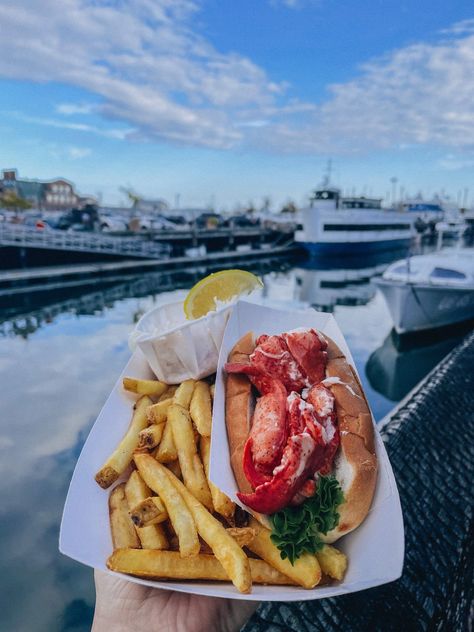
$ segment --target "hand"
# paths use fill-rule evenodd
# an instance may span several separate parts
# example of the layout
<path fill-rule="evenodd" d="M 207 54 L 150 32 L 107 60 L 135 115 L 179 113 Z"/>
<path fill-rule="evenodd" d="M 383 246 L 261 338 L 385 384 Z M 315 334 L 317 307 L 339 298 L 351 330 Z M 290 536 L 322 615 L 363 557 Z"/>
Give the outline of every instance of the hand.
<path fill-rule="evenodd" d="M 96 596 L 96 604 L 92 632 L 237 632 L 256 609 L 257 602 L 224 599 L 194 595 L 142 586 L 96 570 L 95 574 Z"/>

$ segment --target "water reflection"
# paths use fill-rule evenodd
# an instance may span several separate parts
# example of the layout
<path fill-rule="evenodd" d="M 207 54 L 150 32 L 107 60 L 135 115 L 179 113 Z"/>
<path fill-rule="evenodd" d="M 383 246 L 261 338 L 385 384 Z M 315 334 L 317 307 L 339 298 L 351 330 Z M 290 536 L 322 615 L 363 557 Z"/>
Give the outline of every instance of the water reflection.
<path fill-rule="evenodd" d="M 333 312 L 336 305 L 345 305 L 354 306 L 367 304 L 375 295 L 375 289 L 371 282 L 372 277 L 382 273 L 386 267 L 386 264 L 379 264 L 378 266 L 349 269 L 324 269 L 296 268 L 296 275 L 297 282 L 300 288 L 299 295 L 301 300 L 307 302 L 320 311 Z"/>
<path fill-rule="evenodd" d="M 472 328 L 472 324 L 468 323 L 451 327 L 442 333 L 438 331 L 434 333 L 426 332 L 415 337 L 407 338 L 400 338 L 393 329 L 381 345 L 370 356 L 366 366 L 366 374 L 372 388 L 394 402 L 400 401 L 453 349 L 461 342 L 463 338 Z"/>
<path fill-rule="evenodd" d="M 79 316 L 101 316 L 117 302 L 128 298 L 153 297 L 166 292 L 190 287 L 205 275 L 216 269 L 223 269 L 227 265 L 216 264 L 209 267 L 195 266 L 183 271 L 150 272 L 139 275 L 125 275 L 120 282 L 109 283 L 105 277 L 100 285 L 94 284 L 94 290 L 90 291 L 86 282 L 80 287 L 64 287 L 47 290 L 36 291 L 32 288 L 25 287 L 23 292 L 12 295 L 0 296 L 0 336 L 20 336 L 25 339 L 41 327 L 53 323 L 59 315 L 67 313 Z M 290 261 L 276 261 L 272 259 L 264 259 L 246 268 L 263 277 L 276 267 L 282 274 L 291 267 Z M 137 322 L 143 312 L 138 310 L 133 316 L 132 322 Z"/>

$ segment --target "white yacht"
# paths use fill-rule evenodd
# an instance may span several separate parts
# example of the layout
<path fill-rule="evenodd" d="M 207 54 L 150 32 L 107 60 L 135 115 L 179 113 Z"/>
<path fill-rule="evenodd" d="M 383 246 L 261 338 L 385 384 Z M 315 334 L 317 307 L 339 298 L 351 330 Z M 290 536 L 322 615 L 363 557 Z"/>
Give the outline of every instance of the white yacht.
<path fill-rule="evenodd" d="M 430 254 L 414 256 L 394 263 L 387 268 L 382 277 L 374 281 L 386 300 L 396 331 L 402 333 L 436 328 L 474 318 L 474 249 L 449 249 Z"/>
<path fill-rule="evenodd" d="M 321 256 L 364 256 L 383 252 L 406 249 L 415 233 L 414 226 L 415 217 L 407 213 L 381 209 L 381 199 L 361 197 L 342 197 L 338 188 L 327 187 L 316 190 L 311 200 L 310 206 L 301 210 L 301 223 L 294 237 L 309 253 L 311 257 L 317 258 Z"/>

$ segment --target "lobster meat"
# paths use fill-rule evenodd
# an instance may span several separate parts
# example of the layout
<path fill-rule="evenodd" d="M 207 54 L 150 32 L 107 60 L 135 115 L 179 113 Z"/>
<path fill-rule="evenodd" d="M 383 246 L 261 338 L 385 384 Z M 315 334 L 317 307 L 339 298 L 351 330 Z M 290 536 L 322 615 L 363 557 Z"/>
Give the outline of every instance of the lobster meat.
<path fill-rule="evenodd" d="M 335 402 L 332 393 L 320 382 L 324 379 L 327 360 L 326 341 L 314 329 L 306 329 L 273 336 L 261 335 L 256 342 L 256 346 L 247 363 L 227 363 L 224 369 L 229 373 L 245 373 L 259 393 L 253 417 L 251 430 L 244 448 L 243 459 L 243 470 L 254 491 L 248 494 L 238 493 L 239 499 L 252 509 L 261 513 L 271 514 L 293 502 L 297 502 L 315 490 L 314 478 L 316 473 L 326 473 L 330 470 L 339 442 L 339 434 L 336 421 Z"/>

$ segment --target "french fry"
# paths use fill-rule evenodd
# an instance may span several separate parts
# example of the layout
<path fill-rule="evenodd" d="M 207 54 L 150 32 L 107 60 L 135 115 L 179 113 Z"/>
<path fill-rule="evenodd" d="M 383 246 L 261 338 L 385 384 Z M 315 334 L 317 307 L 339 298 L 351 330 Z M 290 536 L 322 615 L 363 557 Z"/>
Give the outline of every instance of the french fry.
<path fill-rule="evenodd" d="M 171 424 L 167 421 L 165 425 L 159 446 L 155 456 L 156 460 L 162 463 L 168 463 L 174 461 L 178 458 L 176 447 L 174 442 L 172 429 Z"/>
<path fill-rule="evenodd" d="M 174 442 L 177 450 L 178 458 L 183 478 L 184 483 L 194 496 L 205 506 L 212 511 L 213 507 L 211 495 L 202 464 L 196 449 L 193 427 L 189 412 L 184 408 L 177 404 L 173 404 L 168 410 L 168 423 L 172 429 Z"/>
<path fill-rule="evenodd" d="M 171 471 L 172 471 L 175 476 L 181 480 L 182 480 L 182 474 L 179 462 L 179 460 L 176 460 L 171 462 L 167 463 L 167 468 Z"/>
<path fill-rule="evenodd" d="M 214 399 L 215 391 L 215 385 L 214 383 L 210 385 L 210 393 L 212 400 Z"/>
<path fill-rule="evenodd" d="M 273 543 L 270 538 L 270 531 L 258 523 L 255 518 L 251 518 L 249 526 L 257 531 L 255 538 L 247 545 L 248 549 L 263 559 L 280 572 L 288 576 L 291 580 L 305 588 L 312 588 L 320 582 L 321 578 L 321 570 L 316 556 L 306 553 L 296 560 L 293 566 L 288 559 L 283 560 L 280 555 L 280 551 Z"/>
<path fill-rule="evenodd" d="M 227 533 L 233 537 L 233 538 L 239 545 L 242 548 L 252 541 L 256 534 L 256 532 L 254 529 L 247 527 L 233 527 L 229 528 L 226 528 Z M 206 554 L 212 554 L 212 549 L 205 542 L 201 542 L 201 553 Z"/>
<path fill-rule="evenodd" d="M 178 457 L 176 447 L 174 442 L 173 433 L 170 424 L 166 423 L 158 450 L 155 457 L 160 463 L 168 463 L 177 459 Z M 179 385 L 174 394 L 172 402 L 183 406 L 184 408 L 188 408 L 193 393 L 195 382 L 194 380 L 186 380 Z"/>
<path fill-rule="evenodd" d="M 341 581 L 345 574 L 347 567 L 347 556 L 336 548 L 330 545 L 324 545 L 322 549 L 316 553 L 316 556 L 320 565 L 322 572 L 334 579 Z"/>
<path fill-rule="evenodd" d="M 181 383 L 175 392 L 173 397 L 174 403 L 178 404 L 187 409 L 189 409 L 189 407 L 195 386 L 195 380 L 190 379 L 185 381 Z"/>
<path fill-rule="evenodd" d="M 211 433 L 212 414 L 211 401 L 209 386 L 206 382 L 201 381 L 197 381 L 193 393 L 189 408 L 192 419 L 198 431 L 201 436 L 210 437 Z"/>
<path fill-rule="evenodd" d="M 158 402 L 160 402 L 164 400 L 169 399 L 173 397 L 178 387 L 178 385 L 169 385 L 166 391 L 158 398 Z"/>
<path fill-rule="evenodd" d="M 168 385 L 157 380 L 148 380 L 125 377 L 123 379 L 123 388 L 131 392 L 143 395 L 161 396 L 168 388 Z"/>
<path fill-rule="evenodd" d="M 108 488 L 124 472 L 131 462 L 134 450 L 137 448 L 139 439 L 138 435 L 140 431 L 147 427 L 146 409 L 151 403 L 150 397 L 143 396 L 135 404 L 134 411 L 130 425 L 125 435 L 115 450 L 97 473 L 95 477 L 96 482 L 104 489 Z"/>
<path fill-rule="evenodd" d="M 200 452 L 205 472 L 208 482 L 214 508 L 215 511 L 220 514 L 228 520 L 233 518 L 235 510 L 235 504 L 216 486 L 211 482 L 209 477 L 210 463 L 210 437 L 200 437 Z"/>
<path fill-rule="evenodd" d="M 109 515 L 112 540 L 114 549 L 123 548 L 141 548 L 139 537 L 131 520 L 129 514 L 129 509 L 125 493 L 125 484 L 123 483 L 114 488 L 111 492 L 109 498 Z"/>
<path fill-rule="evenodd" d="M 169 545 L 168 540 L 162 526 L 155 524 L 142 527 L 135 525 L 136 530 L 140 540 L 143 549 L 167 549 Z M 151 491 L 140 476 L 139 472 L 135 470 L 131 474 L 125 485 L 125 494 L 129 508 L 134 507 L 151 495 Z"/>
<path fill-rule="evenodd" d="M 136 526 L 141 527 L 158 524 L 167 520 L 169 516 L 161 500 L 158 496 L 148 496 L 134 504 L 128 503 L 131 509 L 130 514 L 132 521 Z"/>
<path fill-rule="evenodd" d="M 194 519 L 199 535 L 211 548 L 227 574 L 238 590 L 243 593 L 250 592 L 252 583 L 249 560 L 237 543 L 227 532 L 221 523 L 213 516 L 208 511 L 174 475 L 164 467 L 164 472 L 175 489 L 183 498 Z M 140 455 L 140 460 L 146 459 L 148 455 Z M 149 457 L 155 463 L 153 459 Z"/>
<path fill-rule="evenodd" d="M 147 409 L 147 413 L 148 419 L 151 424 L 155 423 L 156 424 L 164 423 L 167 418 L 167 412 L 169 407 L 173 402 L 173 397 L 168 397 L 162 400 L 157 403 L 152 405 Z"/>
<path fill-rule="evenodd" d="M 255 529 L 248 527 L 232 527 L 226 529 L 227 533 L 232 536 L 241 547 L 247 546 L 255 537 L 257 533 Z"/>
<path fill-rule="evenodd" d="M 179 553 L 174 551 L 140 550 L 128 548 L 114 551 L 107 561 L 107 566 L 110 570 L 149 579 L 155 579 L 166 578 L 171 579 L 229 581 L 229 578 L 221 564 L 215 556 L 200 554 L 193 558 L 192 563 L 180 557 Z M 262 560 L 250 559 L 249 563 L 252 580 L 258 584 L 289 585 L 293 583 L 290 579 L 273 568 Z"/>
<path fill-rule="evenodd" d="M 165 422 L 159 424 L 155 423 L 140 431 L 139 434 L 138 448 L 143 448 L 145 447 L 151 449 L 155 447 L 160 443 L 163 433 L 165 425 Z"/>
<path fill-rule="evenodd" d="M 149 454 L 140 454 L 136 453 L 134 458 L 139 472 L 147 485 L 155 492 L 159 495 L 168 513 L 172 525 L 178 537 L 181 557 L 187 557 L 196 556 L 199 552 L 200 547 L 195 523 L 191 512 L 181 494 L 177 492 L 169 477 L 170 476 L 177 480 L 172 473 L 167 470 L 163 465 L 158 462 Z"/>

